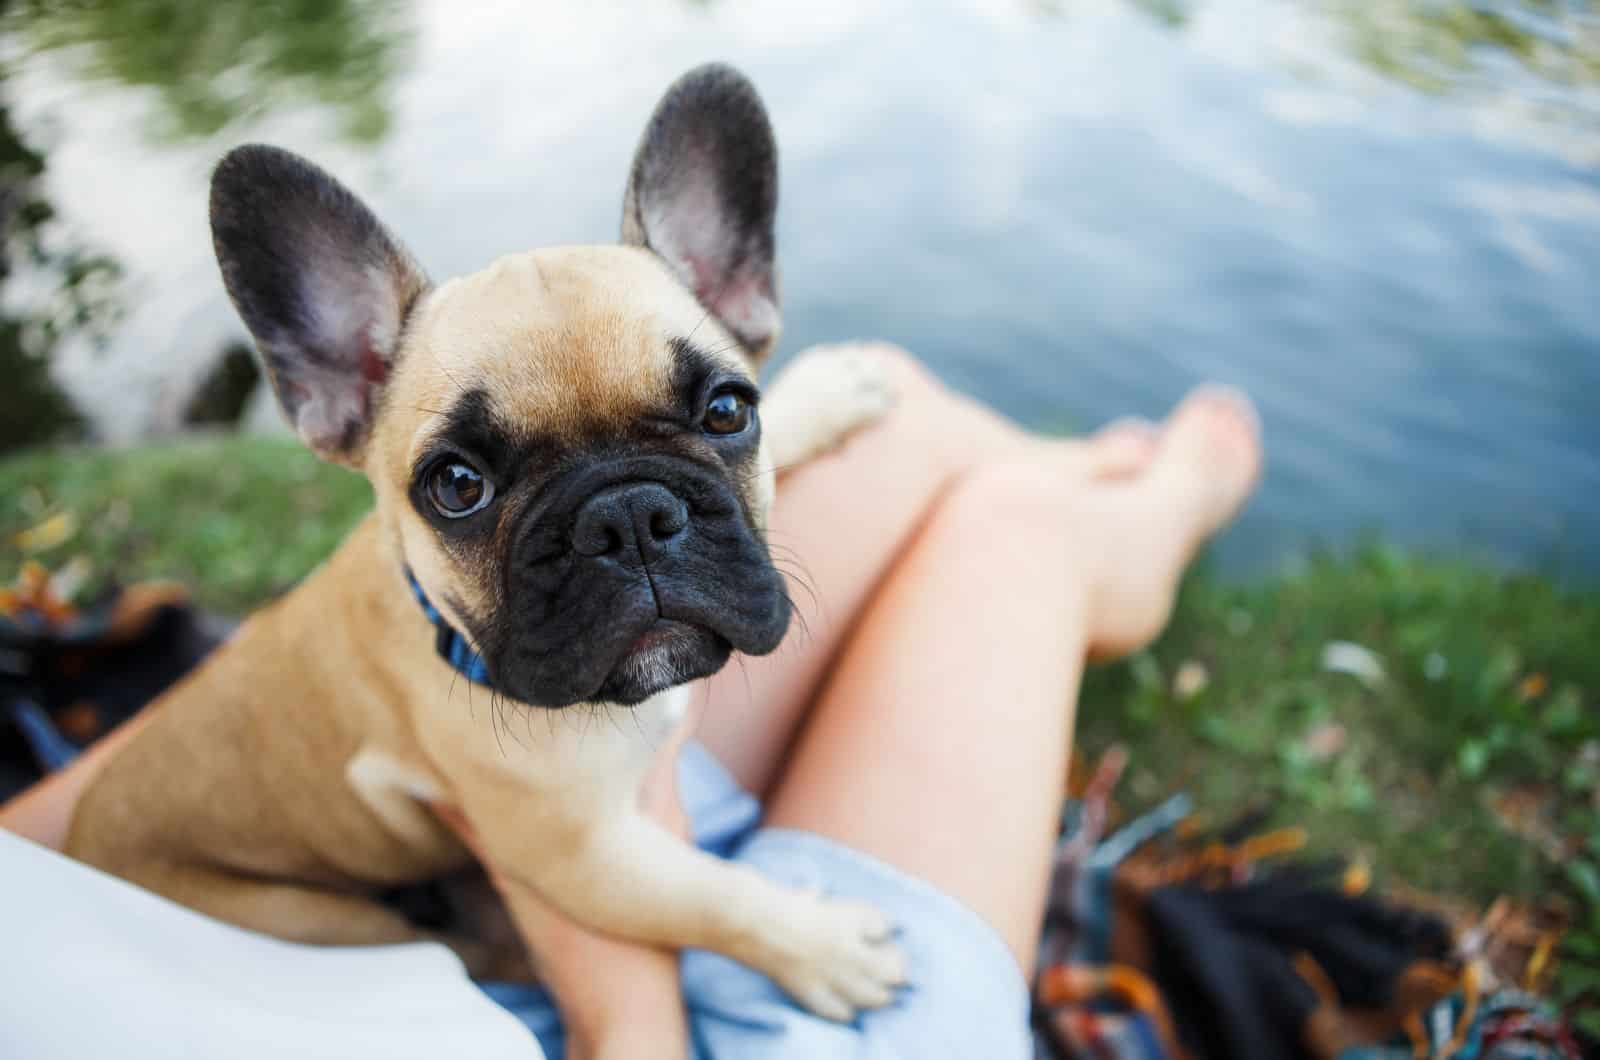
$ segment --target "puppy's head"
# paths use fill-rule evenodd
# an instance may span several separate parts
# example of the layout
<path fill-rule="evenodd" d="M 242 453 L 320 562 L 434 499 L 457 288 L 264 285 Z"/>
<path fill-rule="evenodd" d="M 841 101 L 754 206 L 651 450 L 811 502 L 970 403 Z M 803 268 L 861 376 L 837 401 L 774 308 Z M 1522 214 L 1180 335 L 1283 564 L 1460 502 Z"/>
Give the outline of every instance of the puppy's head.
<path fill-rule="evenodd" d="M 211 215 L 216 251 L 229 294 L 255 338 L 277 397 L 303 439 L 325 458 L 364 469 L 374 484 L 381 520 L 430 599 L 481 653 L 500 692 L 547 708 L 594 701 L 630 703 L 719 669 L 733 650 L 759 654 L 776 648 L 788 625 L 789 601 L 762 539 L 772 471 L 763 453 L 755 368 L 776 337 L 779 322 L 773 258 L 777 155 L 765 111 L 748 81 L 727 67 L 703 67 L 683 77 L 662 99 L 642 139 L 625 193 L 621 246 L 555 248 L 506 257 L 481 272 L 436 286 L 360 201 L 320 169 L 279 149 L 247 145 L 227 155 L 213 177 Z"/>

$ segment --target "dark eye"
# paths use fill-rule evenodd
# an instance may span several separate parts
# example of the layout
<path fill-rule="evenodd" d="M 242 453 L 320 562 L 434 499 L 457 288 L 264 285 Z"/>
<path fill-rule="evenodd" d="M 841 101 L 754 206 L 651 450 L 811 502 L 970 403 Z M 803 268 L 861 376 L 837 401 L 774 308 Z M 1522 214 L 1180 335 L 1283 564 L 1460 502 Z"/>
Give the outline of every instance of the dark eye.
<path fill-rule="evenodd" d="M 730 435 L 740 433 L 750 426 L 752 415 L 752 406 L 736 392 L 724 391 L 713 396 L 707 405 L 702 421 L 702 428 L 706 433 L 714 435 Z"/>
<path fill-rule="evenodd" d="M 494 495 L 492 483 L 470 465 L 458 459 L 447 459 L 437 463 L 429 473 L 426 488 L 429 500 L 441 516 L 454 519 L 462 518 L 483 509 Z"/>

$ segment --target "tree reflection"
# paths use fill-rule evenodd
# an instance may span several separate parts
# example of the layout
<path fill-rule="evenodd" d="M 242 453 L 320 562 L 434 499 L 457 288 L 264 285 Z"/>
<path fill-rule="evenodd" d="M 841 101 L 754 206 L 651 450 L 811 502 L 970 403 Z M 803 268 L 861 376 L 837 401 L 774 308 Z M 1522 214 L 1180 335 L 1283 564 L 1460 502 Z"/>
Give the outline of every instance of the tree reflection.
<path fill-rule="evenodd" d="M 66 335 L 101 336 L 117 315 L 114 288 L 121 271 L 114 260 L 87 250 L 60 232 L 53 209 L 40 187 L 46 159 L 22 140 L 11 122 L 9 108 L 0 101 L 0 284 L 22 281 L 31 292 L 28 308 L 0 310 L 0 377 L 7 381 L 0 389 L 0 453 L 24 446 L 68 439 L 82 433 L 85 424 L 71 402 L 49 376 L 49 356 Z"/>
<path fill-rule="evenodd" d="M 257 116 L 287 102 L 310 101 L 337 111 L 344 134 L 358 141 L 381 139 L 391 121 L 387 93 L 392 77 L 403 64 L 412 38 L 409 6 L 389 0 L 15 0 L 8 17 L 14 37 L 39 50 L 69 49 L 82 74 L 155 90 L 163 104 L 163 133 L 179 136 L 207 136 L 236 121 Z"/>
<path fill-rule="evenodd" d="M 1429 92 L 1446 92 L 1473 78 L 1481 60 L 1491 55 L 1510 57 L 1527 72 L 1549 83 L 1570 86 L 1600 83 L 1600 16 L 1585 5 L 1546 0 L 1523 0 L 1520 4 L 1486 7 L 1455 0 L 1434 4 L 1421 0 L 1332 0 L 1335 11 L 1346 27 L 1356 56 L 1375 70 Z"/>

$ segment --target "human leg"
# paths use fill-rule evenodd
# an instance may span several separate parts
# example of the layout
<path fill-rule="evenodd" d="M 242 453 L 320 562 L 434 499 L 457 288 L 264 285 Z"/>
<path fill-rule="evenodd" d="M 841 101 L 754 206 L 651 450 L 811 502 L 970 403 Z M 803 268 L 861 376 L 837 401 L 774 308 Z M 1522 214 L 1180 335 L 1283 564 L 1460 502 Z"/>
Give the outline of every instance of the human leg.
<path fill-rule="evenodd" d="M 739 660 L 700 688 L 704 712 L 697 735 L 748 791 L 766 794 L 799 722 L 814 699 L 820 681 L 869 597 L 942 493 L 971 466 L 1029 450 L 1033 438 L 983 405 L 944 387 L 902 349 L 875 344 L 872 355 L 880 358 L 896 393 L 896 404 L 881 421 L 862 431 L 838 450 L 798 468 L 782 470 L 768 534 L 774 557 L 787 574 L 800 617 L 780 650 L 764 658 Z M 1154 447 L 1154 429 L 1143 421 L 1124 419 L 1087 439 L 1056 443 L 1062 475 L 1103 479 L 1134 471 L 1148 459 Z"/>
<path fill-rule="evenodd" d="M 1259 447 L 1253 415 L 1242 399 L 1211 389 L 1188 399 L 1169 421 L 1149 468 L 1125 481 L 1098 482 L 1062 473 L 1059 452 L 1047 442 L 1005 462 L 976 469 L 949 490 L 862 615 L 769 803 L 768 824 L 815 832 L 866 852 L 961 899 L 997 930 L 1023 968 L 1030 966 L 1042 908 L 1079 677 L 1087 653 L 1127 651 L 1156 634 L 1167 619 L 1179 573 L 1200 543 L 1224 523 L 1248 494 L 1259 469 Z"/>

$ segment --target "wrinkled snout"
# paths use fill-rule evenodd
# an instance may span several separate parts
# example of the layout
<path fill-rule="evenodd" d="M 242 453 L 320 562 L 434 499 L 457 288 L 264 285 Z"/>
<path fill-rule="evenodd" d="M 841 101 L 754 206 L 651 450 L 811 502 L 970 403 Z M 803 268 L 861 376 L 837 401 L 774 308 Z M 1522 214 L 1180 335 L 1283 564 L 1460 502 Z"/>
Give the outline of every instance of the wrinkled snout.
<path fill-rule="evenodd" d="M 583 702 L 635 703 L 664 689 L 717 672 L 733 650 L 756 656 L 778 647 L 791 615 L 786 590 L 727 473 L 714 466 L 674 456 L 650 454 L 589 460 L 561 474 L 525 512 L 515 533 L 507 538 L 505 602 L 485 652 L 499 687 L 525 702 L 551 707 Z"/>
<path fill-rule="evenodd" d="M 689 524 L 689 505 L 666 486 L 657 481 L 621 483 L 601 490 L 582 504 L 573 523 L 570 542 L 575 553 L 590 559 L 635 568 L 660 562 L 680 543 Z"/>

